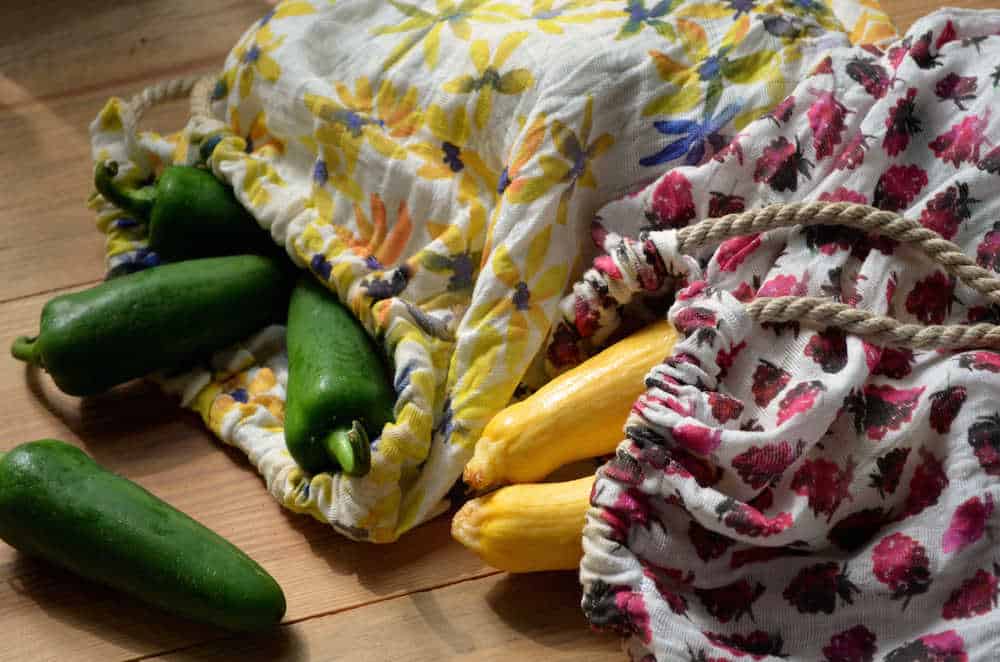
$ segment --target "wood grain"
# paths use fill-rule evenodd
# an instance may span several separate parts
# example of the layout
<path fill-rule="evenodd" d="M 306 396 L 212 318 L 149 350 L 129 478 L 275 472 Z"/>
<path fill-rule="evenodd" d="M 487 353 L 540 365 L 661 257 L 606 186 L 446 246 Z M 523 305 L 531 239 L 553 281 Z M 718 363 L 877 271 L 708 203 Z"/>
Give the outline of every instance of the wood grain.
<path fill-rule="evenodd" d="M 80 445 L 102 463 L 132 479 L 241 546 L 277 578 L 289 598 L 286 624 L 265 636 L 246 638 L 172 618 L 109 590 L 82 581 L 0 544 L 0 631 L 5 634 L 0 660 L 118 660 L 161 655 L 170 660 L 266 659 L 435 660 L 504 660 L 511 658 L 565 660 L 622 659 L 616 639 L 589 633 L 579 609 L 579 590 L 574 573 L 513 577 L 496 573 L 450 539 L 448 515 L 415 530 L 395 546 L 351 544 L 323 524 L 279 508 L 240 452 L 219 446 L 199 421 L 147 384 L 131 384 L 99 398 L 80 400 L 61 395 L 44 374 L 23 368 L 2 349 L 0 357 L 0 409 L 6 428 L 0 451 L 28 439 L 52 436 Z M 36 327 L 41 306 L 53 293 L 95 282 L 102 276 L 102 241 L 83 202 L 91 188 L 88 125 L 109 96 L 127 97 L 162 79 L 217 71 L 234 42 L 271 4 L 260 0 L 145 0 L 115 4 L 102 0 L 42 0 L 29 3 L 7 3 L 0 26 L 0 304 L 0 346 Z M 917 18 L 942 6 L 933 0 L 885 0 L 884 5 L 902 32 Z M 175 103 L 152 111 L 143 125 L 160 130 L 178 129 L 186 118 L 186 103 Z M 948 6 L 1000 9 L 1000 0 L 957 0 Z"/>
<path fill-rule="evenodd" d="M 541 573 L 529 576 L 498 575 L 459 583 L 429 592 L 415 592 L 407 596 L 334 615 L 315 618 L 281 628 L 277 636 L 225 639 L 154 658 L 176 662 L 206 662 L 231 659 L 250 660 L 348 660 L 360 662 L 403 660 L 410 662 L 428 662 L 468 660 L 506 662 L 512 659 L 583 662 L 621 658 L 618 638 L 589 631 L 579 608 L 580 590 L 573 573 Z"/>

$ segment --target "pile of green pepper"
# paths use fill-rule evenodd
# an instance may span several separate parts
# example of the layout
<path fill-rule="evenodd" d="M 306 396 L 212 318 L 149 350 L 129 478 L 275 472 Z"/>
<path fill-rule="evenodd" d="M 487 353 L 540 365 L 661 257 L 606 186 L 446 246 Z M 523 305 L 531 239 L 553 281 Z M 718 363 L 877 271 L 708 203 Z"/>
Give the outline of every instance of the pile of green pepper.
<path fill-rule="evenodd" d="M 371 442 L 394 417 L 395 395 L 383 356 L 353 314 L 311 276 L 301 274 L 227 187 L 205 168 L 168 166 L 155 181 L 134 189 L 116 181 L 117 164 L 110 162 L 97 165 L 94 185 L 105 198 L 146 226 L 150 250 L 157 256 L 157 266 L 112 275 L 94 288 L 54 297 L 44 305 L 37 336 L 16 338 L 10 350 L 15 358 L 43 368 L 64 393 L 88 397 L 153 373 L 183 370 L 272 323 L 286 322 L 289 360 L 285 421 L 286 443 L 291 455 L 308 474 L 334 470 L 361 477 L 370 470 Z M 179 557 L 157 552 L 142 519 L 172 510 L 138 489 L 117 481 L 58 441 L 33 442 L 0 461 L 0 536 L 14 546 L 188 616 L 231 627 L 258 627 L 280 620 L 285 603 L 274 581 L 252 579 L 260 568 L 177 513 L 168 515 L 189 538 L 175 543 Z M 115 556 L 109 564 L 108 535 L 79 536 L 83 548 L 67 557 L 61 541 L 63 530 L 88 520 L 109 525 L 133 517 L 136 523 L 120 542 L 136 551 Z M 243 573 L 243 588 L 219 588 L 216 603 L 204 593 L 217 570 L 207 566 L 205 558 L 216 558 Z M 169 576 L 181 555 L 188 560 L 192 583 L 147 590 L 141 587 Z M 250 586 L 255 592 L 241 621 L 238 592 Z M 94 475 L 80 481 L 80 488 L 66 488 L 68 474 Z"/>

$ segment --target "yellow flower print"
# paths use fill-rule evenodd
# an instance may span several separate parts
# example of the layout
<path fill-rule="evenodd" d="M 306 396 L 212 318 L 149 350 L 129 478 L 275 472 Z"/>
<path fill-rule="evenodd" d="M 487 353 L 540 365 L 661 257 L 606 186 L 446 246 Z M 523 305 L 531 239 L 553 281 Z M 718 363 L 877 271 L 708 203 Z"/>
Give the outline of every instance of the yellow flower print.
<path fill-rule="evenodd" d="M 471 290 L 481 266 L 483 242 L 482 237 L 486 213 L 481 204 L 473 200 L 469 208 L 469 218 L 463 222 L 452 224 L 431 243 L 416 255 L 414 261 L 428 271 L 448 275 L 447 292 L 467 292 Z"/>
<path fill-rule="evenodd" d="M 257 30 L 253 39 L 248 44 L 240 44 L 235 50 L 235 54 L 238 61 L 238 73 L 234 71 L 233 75 L 238 76 L 238 83 L 241 100 L 249 95 L 257 75 L 270 82 L 275 82 L 280 77 L 281 68 L 271 55 L 284 41 L 285 36 L 275 36 L 268 25 L 264 25 Z M 232 81 L 226 81 L 230 86 Z"/>
<path fill-rule="evenodd" d="M 593 97 L 588 97 L 584 111 L 579 136 L 559 120 L 553 120 L 551 127 L 552 138 L 556 148 L 562 159 L 546 154 L 540 155 L 538 162 L 543 174 L 539 176 L 524 178 L 524 182 L 518 185 L 518 180 L 513 181 L 507 191 L 506 197 L 511 203 L 531 203 L 556 185 L 566 184 L 560 197 L 556 222 L 563 224 L 567 223 L 569 201 L 577 185 L 595 189 L 597 185 L 590 163 L 609 149 L 614 144 L 614 138 L 606 132 L 591 142 L 590 138 L 593 116 Z"/>
<path fill-rule="evenodd" d="M 289 17 L 309 15 L 314 14 L 317 10 L 308 2 L 297 0 L 287 0 L 279 3 L 274 9 L 267 12 L 260 20 L 259 25 L 263 26 L 268 24 L 272 20 L 281 20 Z"/>
<path fill-rule="evenodd" d="M 406 151 L 400 143 L 394 140 L 410 136 L 420 125 L 421 115 L 416 106 L 417 99 L 415 88 L 404 92 L 399 91 L 388 81 L 383 82 L 377 94 L 373 94 L 369 79 L 362 77 L 355 81 L 355 88 L 353 92 L 343 83 L 335 83 L 338 100 L 311 93 L 305 93 L 305 104 L 311 113 L 326 122 L 315 131 L 315 139 L 321 144 L 340 149 L 346 159 L 346 171 L 352 174 L 362 145 L 366 141 L 385 158 L 398 159 L 405 157 Z"/>
<path fill-rule="evenodd" d="M 499 175 L 488 166 L 482 156 L 475 151 L 465 147 L 469 134 L 469 120 L 464 107 L 455 108 L 450 116 L 442 107 L 432 104 L 426 111 L 426 125 L 430 132 L 440 143 L 422 142 L 409 146 L 409 151 L 425 162 L 417 171 L 417 175 L 426 179 L 458 179 L 458 200 L 467 204 L 479 194 L 484 192 L 490 202 L 497 198 L 495 183 Z"/>
<path fill-rule="evenodd" d="M 245 133 L 242 126 L 238 107 L 232 107 L 230 114 L 230 125 L 234 133 L 241 136 L 246 140 L 248 152 L 255 153 L 282 154 L 286 148 L 282 140 L 271 136 L 269 131 L 265 112 L 261 111 L 256 114 L 250 124 L 249 128 Z"/>
<path fill-rule="evenodd" d="M 524 68 L 517 68 L 501 73 L 500 69 L 522 41 L 530 35 L 526 32 L 515 32 L 504 37 L 497 48 L 495 55 L 490 59 L 488 42 L 484 40 L 476 40 L 471 44 L 470 55 L 477 72 L 475 76 L 467 74 L 454 79 L 444 85 L 445 91 L 454 94 L 466 94 L 479 92 L 474 116 L 476 126 L 481 129 L 486 124 L 492 109 L 492 101 L 494 92 L 507 95 L 520 95 L 533 84 L 534 80 L 530 71 Z"/>
<path fill-rule="evenodd" d="M 424 61 L 430 70 L 436 68 L 440 47 L 441 31 L 446 24 L 456 37 L 467 41 L 471 34 L 470 20 L 489 23 L 503 23 L 520 17 L 509 5 L 488 0 L 463 0 L 457 4 L 450 0 L 436 0 L 437 12 L 429 11 L 399 0 L 388 0 L 391 5 L 408 17 L 397 25 L 380 27 L 372 30 L 373 35 L 413 33 L 393 49 L 383 65 L 383 70 L 387 71 L 420 42 L 424 42 Z"/>
<path fill-rule="evenodd" d="M 676 115 L 692 110 L 704 100 L 704 113 L 706 117 L 712 116 L 726 83 L 748 84 L 766 81 L 775 89 L 782 81 L 778 54 L 770 50 L 762 50 L 740 57 L 731 57 L 731 53 L 746 38 L 750 25 L 750 15 L 744 14 L 731 25 L 716 52 L 710 53 L 706 30 L 696 22 L 681 18 L 676 19 L 676 34 L 682 46 L 687 62 L 679 62 L 662 52 L 654 51 L 650 52 L 660 78 L 671 84 L 672 88 L 669 92 L 652 100 L 642 109 L 643 116 Z"/>
<path fill-rule="evenodd" d="M 540 30 L 550 34 L 563 34 L 565 25 L 588 23 L 603 19 L 620 19 L 623 13 L 621 9 L 608 9 L 589 12 L 569 13 L 575 10 L 589 9 L 602 0 L 572 0 L 556 5 L 555 0 L 535 0 L 532 7 L 530 17 L 536 20 Z"/>
<path fill-rule="evenodd" d="M 545 303 L 559 296 L 565 287 L 569 269 L 567 264 L 558 264 L 543 269 L 551 239 L 552 226 L 548 225 L 531 239 L 524 257 L 524 268 L 520 268 L 505 244 L 494 249 L 489 263 L 496 278 L 507 287 L 507 292 L 502 299 L 479 306 L 470 314 L 470 323 L 478 329 L 483 325 L 492 325 L 495 320 L 507 318 L 506 329 L 506 356 L 509 368 L 513 370 L 523 357 L 527 343 L 533 330 L 542 334 L 549 328 L 549 319 L 542 307 Z"/>
<path fill-rule="evenodd" d="M 303 138 L 302 142 L 314 152 L 318 154 L 312 173 L 312 191 L 306 207 L 315 209 L 320 217 L 326 222 L 332 222 L 333 206 L 333 201 L 328 185 L 354 202 L 360 201 L 363 196 L 360 186 L 346 170 L 346 165 L 334 150 L 326 146 L 317 147 L 311 138 Z"/>
<path fill-rule="evenodd" d="M 394 266 L 401 256 L 413 231 L 413 225 L 406 202 L 400 202 L 395 222 L 389 231 L 385 203 L 378 194 L 373 193 L 370 197 L 371 221 L 358 203 L 354 205 L 355 219 L 358 230 L 356 235 L 343 226 L 338 226 L 338 232 L 354 253 L 365 258 L 372 269 L 379 269 Z"/>

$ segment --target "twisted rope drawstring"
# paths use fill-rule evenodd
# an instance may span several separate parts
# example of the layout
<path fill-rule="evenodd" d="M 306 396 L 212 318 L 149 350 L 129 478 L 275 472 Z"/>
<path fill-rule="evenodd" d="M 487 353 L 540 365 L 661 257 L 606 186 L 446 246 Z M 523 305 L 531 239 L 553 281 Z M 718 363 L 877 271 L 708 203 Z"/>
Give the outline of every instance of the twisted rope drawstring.
<path fill-rule="evenodd" d="M 602 245 L 612 264 L 596 263 L 574 288 L 574 292 L 562 302 L 563 323 L 584 338 L 608 333 L 604 321 L 617 321 L 616 308 L 628 302 L 636 292 L 654 289 L 686 262 L 688 266 L 684 271 L 689 278 L 700 278 L 700 271 L 688 256 L 700 247 L 736 237 L 756 234 L 784 227 L 818 225 L 841 225 L 880 235 L 911 245 L 956 278 L 995 303 L 1000 304 L 1000 279 L 992 272 L 979 266 L 955 244 L 917 222 L 891 212 L 853 203 L 816 201 L 777 204 L 703 221 L 681 229 L 652 231 L 638 242 L 608 233 Z M 747 312 L 757 322 L 798 322 L 814 328 L 836 327 L 882 346 L 906 346 L 919 349 L 959 349 L 1000 347 L 1000 326 L 992 324 L 956 325 L 929 325 L 911 324 L 824 298 L 798 296 L 758 297 L 746 305 Z M 636 265 L 661 276 L 653 282 L 637 286 Z M 629 283 L 628 291 L 622 291 L 621 283 Z"/>

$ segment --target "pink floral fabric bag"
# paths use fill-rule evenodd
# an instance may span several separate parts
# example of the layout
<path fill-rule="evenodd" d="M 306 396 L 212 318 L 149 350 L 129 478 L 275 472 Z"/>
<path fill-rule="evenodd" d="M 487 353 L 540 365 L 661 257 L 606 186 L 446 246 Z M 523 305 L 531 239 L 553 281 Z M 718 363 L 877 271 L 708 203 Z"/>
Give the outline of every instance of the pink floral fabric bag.
<path fill-rule="evenodd" d="M 711 217 L 781 202 L 825 200 L 856 202 L 899 213 L 955 242 L 982 267 L 1000 272 L 1000 87 L 1000 13 L 945 10 L 922 19 L 885 51 L 872 46 L 834 49 L 774 112 L 748 125 L 728 147 L 699 165 L 673 169 L 635 196 L 605 206 L 593 230 L 605 252 L 563 304 L 562 342 L 613 332 L 623 302 L 676 288 L 669 318 L 684 335 L 671 356 L 647 375 L 647 391 L 635 404 L 616 457 L 599 469 L 584 537 L 583 608 L 593 626 L 621 632 L 632 659 L 706 662 L 791 659 L 835 662 L 1000 660 L 1000 557 L 996 549 L 1000 479 L 1000 353 L 986 350 L 920 350 L 882 346 L 835 328 L 818 330 L 796 322 L 757 324 L 745 306 L 756 299 L 789 295 L 822 297 L 909 323 L 954 325 L 1000 321 L 1000 308 L 906 243 L 844 227 L 824 225 L 778 229 L 728 240 L 692 258 L 678 255 L 675 229 Z M 645 219 L 645 231 L 634 240 L 603 231 L 603 227 L 634 227 Z"/>

